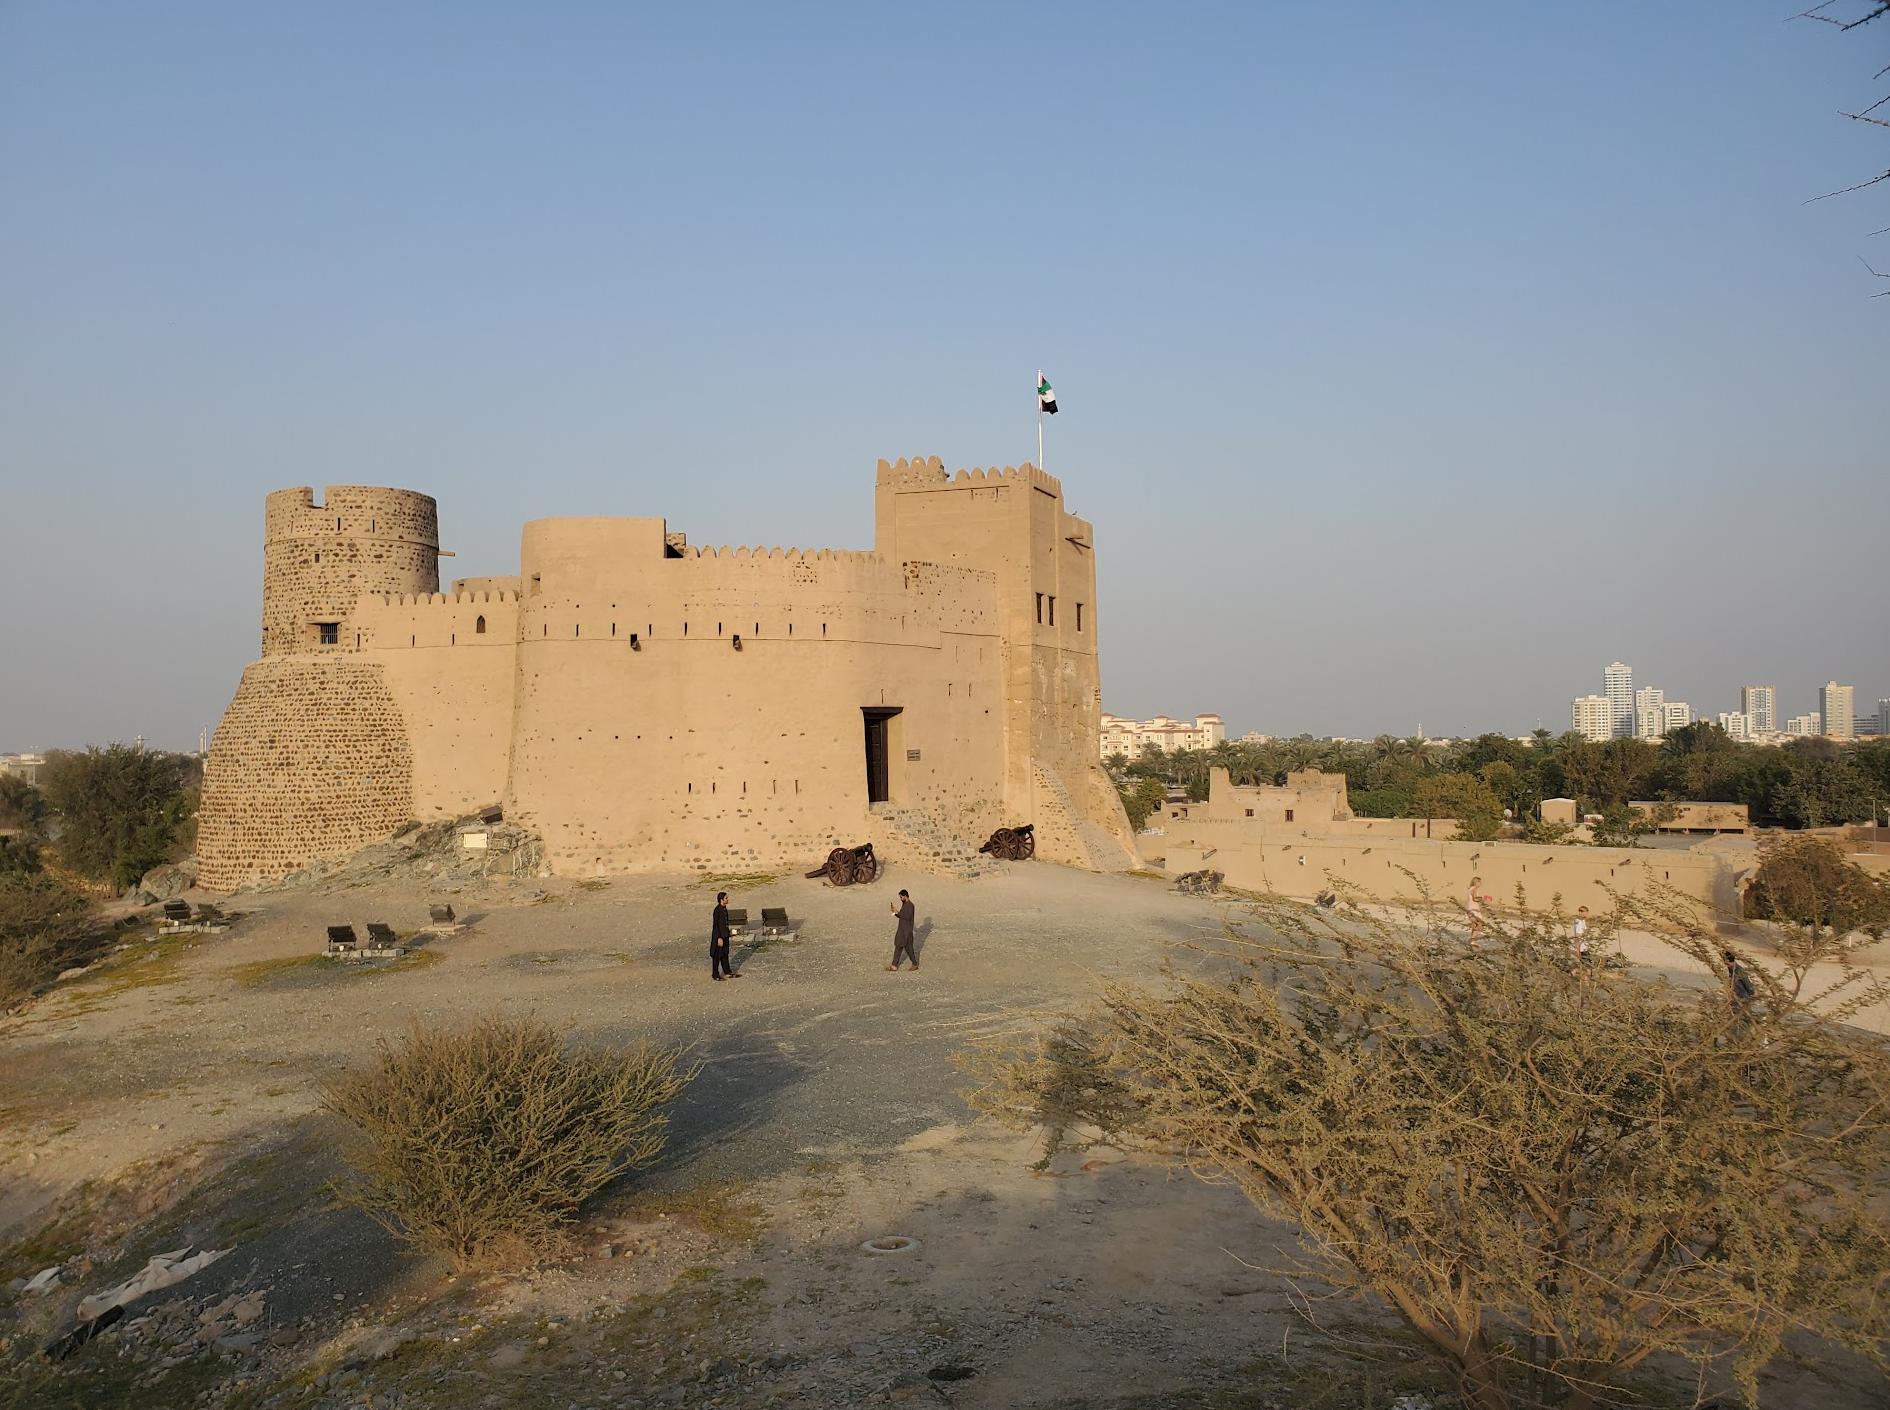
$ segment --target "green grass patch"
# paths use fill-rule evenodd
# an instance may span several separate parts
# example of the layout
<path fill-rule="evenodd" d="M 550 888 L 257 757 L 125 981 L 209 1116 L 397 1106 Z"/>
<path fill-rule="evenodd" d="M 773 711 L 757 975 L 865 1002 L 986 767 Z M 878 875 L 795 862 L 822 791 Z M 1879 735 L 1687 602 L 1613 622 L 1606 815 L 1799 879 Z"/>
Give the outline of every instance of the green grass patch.
<path fill-rule="evenodd" d="M 687 1222 L 714 1237 L 745 1241 L 757 1238 L 766 1226 L 765 1211 L 733 1181 L 713 1183 L 686 1190 L 636 1193 L 612 1213 L 620 1217 L 649 1221 L 662 1216 Z"/>
<path fill-rule="evenodd" d="M 250 988 L 294 988 L 329 982 L 338 982 L 428 968 L 445 961 L 444 952 L 430 948 L 418 948 L 395 960 L 340 960 L 318 953 L 251 962 L 233 967 L 229 972 L 237 984 Z"/>
<path fill-rule="evenodd" d="M 137 990 L 169 985 L 181 982 L 180 963 L 185 952 L 198 947 L 203 938 L 200 932 L 156 936 L 128 941 L 125 949 L 104 958 L 85 976 L 54 992 L 65 1001 L 58 1016 L 72 1017 L 94 1012 L 116 997 Z"/>
<path fill-rule="evenodd" d="M 751 873 L 709 873 L 699 876 L 694 883 L 696 886 L 730 890 L 751 888 L 768 885 L 780 880 L 779 874 L 764 872 Z"/>

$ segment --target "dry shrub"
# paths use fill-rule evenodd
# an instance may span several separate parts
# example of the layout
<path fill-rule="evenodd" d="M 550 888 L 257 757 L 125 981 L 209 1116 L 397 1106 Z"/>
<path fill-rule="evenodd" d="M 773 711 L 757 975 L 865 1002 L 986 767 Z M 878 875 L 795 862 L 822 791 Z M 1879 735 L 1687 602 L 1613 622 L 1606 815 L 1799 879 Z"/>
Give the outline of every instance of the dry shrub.
<path fill-rule="evenodd" d="M 103 928 L 93 918 L 90 900 L 72 888 L 44 876 L 13 876 L 0 879 L 0 1013 L 27 1001 L 66 968 L 81 964 L 100 947 Z"/>
<path fill-rule="evenodd" d="M 490 1017 L 461 1028 L 415 1028 L 400 1042 L 383 1041 L 372 1065 L 336 1078 L 324 1088 L 322 1106 L 352 1128 L 342 1154 L 352 1173 L 336 1190 L 395 1234 L 425 1249 L 445 1253 L 462 1268 L 502 1250 L 542 1248 L 585 1200 L 622 1174 L 652 1161 L 664 1146 L 668 1119 L 660 1110 L 680 1093 L 694 1072 L 681 1069 L 679 1053 L 640 1043 L 621 1049 L 570 1049 L 547 1024 Z"/>
<path fill-rule="evenodd" d="M 1576 964 L 1550 918 L 1529 919 L 1475 950 L 1444 928 L 1425 929 L 1348 903 L 1335 912 L 1271 902 L 1257 908 L 1275 938 L 1259 944 L 1233 932 L 1212 977 L 1177 977 L 1162 991 L 1110 984 L 1099 1012 L 975 1055 L 973 1106 L 1019 1127 L 1048 1127 L 1053 1148 L 1080 1133 L 1232 1182 L 1261 1208 L 1299 1223 L 1311 1273 L 1343 1292 L 1388 1303 L 1478 1410 L 1627 1403 L 1650 1358 L 1675 1355 L 1730 1378 L 1756 1404 L 1758 1374 L 1790 1334 L 1811 1334 L 1885 1363 L 1890 1323 L 1890 1226 L 1873 1196 L 1890 1161 L 1890 1063 L 1883 1040 L 1839 1022 L 1884 993 L 1864 975 L 1814 1012 L 1760 970 L 1756 1003 L 1731 997 L 1712 933 L 1697 924 L 1671 942 L 1717 978 L 1705 992 L 1597 975 Z"/>

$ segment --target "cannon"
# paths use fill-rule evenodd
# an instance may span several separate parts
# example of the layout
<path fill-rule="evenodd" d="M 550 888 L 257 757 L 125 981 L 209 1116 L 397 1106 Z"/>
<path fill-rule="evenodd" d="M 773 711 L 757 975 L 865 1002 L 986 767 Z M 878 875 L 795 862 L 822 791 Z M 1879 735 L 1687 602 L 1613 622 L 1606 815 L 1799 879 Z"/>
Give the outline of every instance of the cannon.
<path fill-rule="evenodd" d="M 1034 825 L 1025 824 L 1015 828 L 998 828 L 978 851 L 1001 860 L 1028 860 L 1035 854 Z"/>
<path fill-rule="evenodd" d="M 1175 891 L 1186 894 L 1215 894 L 1219 892 L 1224 878 L 1224 873 L 1209 869 L 1184 873 L 1176 878 Z"/>
<path fill-rule="evenodd" d="M 871 843 L 854 847 L 835 847 L 821 866 L 805 874 L 810 879 L 824 877 L 836 886 L 871 883 L 879 875 L 879 866 Z"/>

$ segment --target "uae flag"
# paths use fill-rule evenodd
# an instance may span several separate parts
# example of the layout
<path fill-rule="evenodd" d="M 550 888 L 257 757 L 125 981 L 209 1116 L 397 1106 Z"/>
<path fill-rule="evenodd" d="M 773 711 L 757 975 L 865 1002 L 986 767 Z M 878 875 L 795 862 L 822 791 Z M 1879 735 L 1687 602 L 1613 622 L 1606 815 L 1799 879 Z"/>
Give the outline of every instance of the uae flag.
<path fill-rule="evenodd" d="M 1037 395 L 1041 412 L 1055 415 L 1058 410 L 1056 395 L 1051 385 L 1040 370 L 1037 391 Z"/>

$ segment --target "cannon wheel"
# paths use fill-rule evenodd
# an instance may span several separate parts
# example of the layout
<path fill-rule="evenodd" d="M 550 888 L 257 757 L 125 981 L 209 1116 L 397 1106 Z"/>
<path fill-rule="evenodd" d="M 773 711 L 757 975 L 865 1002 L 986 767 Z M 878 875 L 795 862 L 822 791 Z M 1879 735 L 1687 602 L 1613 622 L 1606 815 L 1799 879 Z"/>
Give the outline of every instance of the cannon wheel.
<path fill-rule="evenodd" d="M 990 849 L 993 856 L 1006 860 L 1016 860 L 1019 854 L 1017 833 L 1011 828 L 1000 828 L 994 832 L 990 841 Z"/>
<path fill-rule="evenodd" d="M 827 859 L 825 868 L 828 879 L 836 886 L 845 886 L 852 883 L 851 850 L 843 847 L 836 847 L 830 853 Z"/>
<path fill-rule="evenodd" d="M 1021 835 L 1021 852 L 1020 859 L 1027 860 L 1034 857 L 1035 845 L 1035 837 L 1034 830 Z"/>
<path fill-rule="evenodd" d="M 879 874 L 879 865 L 877 857 L 869 855 L 856 860 L 855 867 L 855 879 L 862 884 L 874 882 Z"/>

